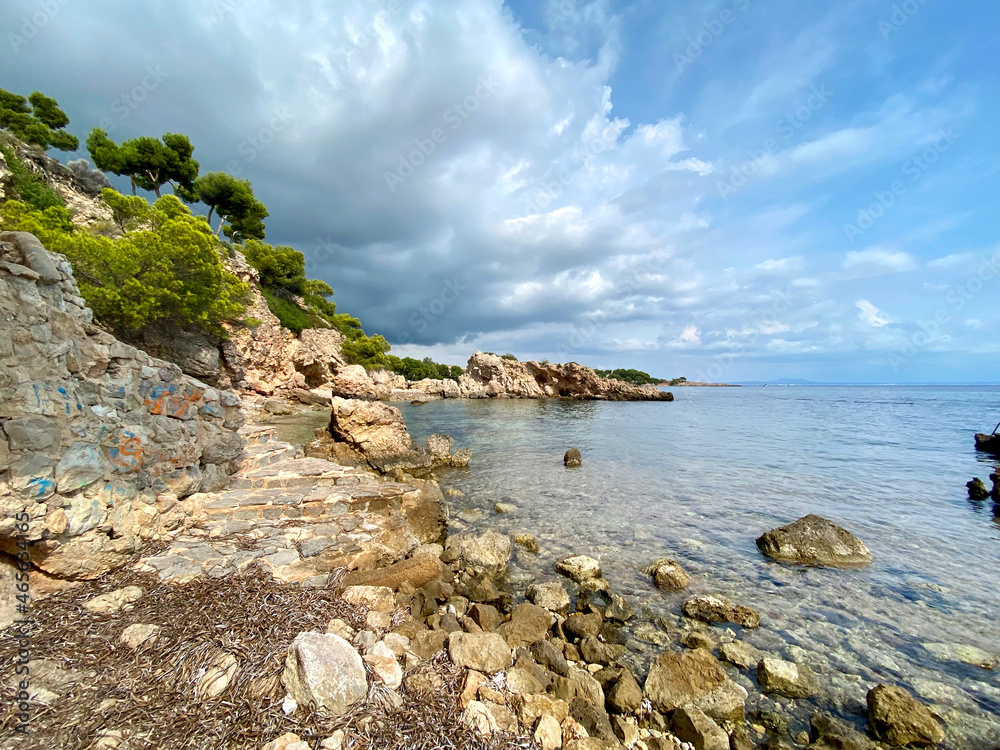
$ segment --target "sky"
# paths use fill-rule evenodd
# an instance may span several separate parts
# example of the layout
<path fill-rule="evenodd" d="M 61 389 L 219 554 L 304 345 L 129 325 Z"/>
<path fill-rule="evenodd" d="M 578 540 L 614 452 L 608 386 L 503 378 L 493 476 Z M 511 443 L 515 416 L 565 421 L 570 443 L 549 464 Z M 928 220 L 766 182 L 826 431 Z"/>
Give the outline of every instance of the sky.
<path fill-rule="evenodd" d="M 81 142 L 92 127 L 104 127 L 115 140 L 180 131 L 191 137 L 203 172 L 225 170 L 249 179 L 269 210 L 268 241 L 305 252 L 309 275 L 332 284 L 339 310 L 359 316 L 368 332 L 384 334 L 397 354 L 462 364 L 476 350 L 722 382 L 792 378 L 841 382 L 1000 382 L 1000 147 L 1000 13 L 988 0 L 805 3 L 788 0 L 351 0 L 170 0 L 7 0 L 0 8 L 0 87 L 26 94 L 37 89 L 59 100 Z"/>

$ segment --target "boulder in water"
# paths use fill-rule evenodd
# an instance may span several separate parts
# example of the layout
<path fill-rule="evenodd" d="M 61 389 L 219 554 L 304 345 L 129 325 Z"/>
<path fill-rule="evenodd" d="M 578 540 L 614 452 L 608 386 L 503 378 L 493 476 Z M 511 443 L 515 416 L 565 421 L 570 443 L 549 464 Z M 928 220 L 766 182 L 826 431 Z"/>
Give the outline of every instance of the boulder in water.
<path fill-rule="evenodd" d="M 569 448 L 564 455 L 564 466 L 568 468 L 578 467 L 582 465 L 582 456 L 580 452 L 577 448 Z"/>
<path fill-rule="evenodd" d="M 881 684 L 875 687 L 868 693 L 867 700 L 869 712 L 869 721 L 873 734 L 880 740 L 894 746 L 934 746 L 943 741 L 945 736 L 940 724 L 927 707 L 917 701 L 905 690 L 899 687 Z"/>
<path fill-rule="evenodd" d="M 980 451 L 987 452 L 1000 456 L 1000 434 L 995 433 L 990 435 L 984 434 L 975 434 L 976 449 Z"/>
<path fill-rule="evenodd" d="M 828 567 L 853 567 L 869 565 L 872 561 L 872 555 L 864 543 L 843 528 L 819 516 L 809 515 L 791 524 L 767 532 L 756 540 L 757 546 L 764 555 L 778 561 Z"/>
<path fill-rule="evenodd" d="M 990 497 L 990 493 L 986 488 L 983 482 L 980 478 L 976 477 L 967 483 L 970 499 L 977 501 L 985 500 L 986 498 Z"/>

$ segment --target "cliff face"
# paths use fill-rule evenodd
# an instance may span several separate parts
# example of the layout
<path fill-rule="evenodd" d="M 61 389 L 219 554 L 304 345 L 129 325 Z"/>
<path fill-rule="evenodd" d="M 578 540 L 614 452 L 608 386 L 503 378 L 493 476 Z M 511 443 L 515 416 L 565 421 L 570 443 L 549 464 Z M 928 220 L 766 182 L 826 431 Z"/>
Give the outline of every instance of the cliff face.
<path fill-rule="evenodd" d="M 643 400 L 672 401 L 674 396 L 651 385 L 638 386 L 617 380 L 602 378 L 592 369 L 575 363 L 561 364 L 542 364 L 534 361 L 520 362 L 477 351 L 469 360 L 466 372 L 458 381 L 461 397 L 472 398 L 507 397 L 514 398 L 545 398 L 552 397 L 593 400 L 639 401 Z"/>
<path fill-rule="evenodd" d="M 182 521 L 186 513 L 180 500 L 196 492 L 220 489 L 238 468 L 244 441 L 237 432 L 244 420 L 238 397 L 185 376 L 178 366 L 148 355 L 94 326 L 65 257 L 47 252 L 33 235 L 17 232 L 0 233 L 0 456 L 0 551 L 14 552 L 19 533 L 32 543 L 32 563 L 50 574 L 72 578 L 93 578 L 115 567 L 144 540 Z"/>
<path fill-rule="evenodd" d="M 227 269 L 250 286 L 252 298 L 244 316 L 257 322 L 252 326 L 226 326 L 230 337 L 220 343 L 203 334 L 183 331 L 157 332 L 146 334 L 140 344 L 146 351 L 178 364 L 184 372 L 219 387 L 270 395 L 281 389 L 312 389 L 328 385 L 346 364 L 341 354 L 341 334 L 333 329 L 305 329 L 298 338 L 289 330 L 281 326 L 280 321 L 270 310 L 259 288 L 259 274 L 238 251 L 224 261 Z"/>

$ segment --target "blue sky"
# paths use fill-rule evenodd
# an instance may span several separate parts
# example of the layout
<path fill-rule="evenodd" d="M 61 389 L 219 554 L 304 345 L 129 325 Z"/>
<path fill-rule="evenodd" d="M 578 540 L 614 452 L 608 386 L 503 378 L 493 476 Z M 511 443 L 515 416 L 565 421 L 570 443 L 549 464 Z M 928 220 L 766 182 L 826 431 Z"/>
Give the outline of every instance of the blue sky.
<path fill-rule="evenodd" d="M 397 352 L 461 363 L 475 349 L 722 381 L 791 377 L 848 382 L 999 382 L 1000 194 L 998 16 L 994 3 L 886 2 L 793 3 L 789 0 L 500 2 L 493 0 L 302 2 L 295 5 L 235 0 L 142 4 L 99 0 L 61 5 L 32 36 L 8 37 L 0 47 L 0 86 L 17 91 L 42 90 L 60 99 L 80 137 L 103 120 L 118 138 L 175 130 L 191 135 L 204 171 L 227 168 L 249 178 L 271 211 L 268 240 L 305 251 L 311 272 L 333 284 L 339 308 L 361 316 L 369 332 L 385 333 Z M 32 31 L 23 23 L 44 4 L 14 1 L 0 9 L 0 28 Z"/>

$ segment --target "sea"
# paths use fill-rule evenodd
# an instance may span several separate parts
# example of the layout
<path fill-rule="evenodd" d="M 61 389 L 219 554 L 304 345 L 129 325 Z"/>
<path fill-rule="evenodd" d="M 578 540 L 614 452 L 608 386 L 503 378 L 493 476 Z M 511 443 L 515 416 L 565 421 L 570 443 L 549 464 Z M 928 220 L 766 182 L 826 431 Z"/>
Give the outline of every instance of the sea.
<path fill-rule="evenodd" d="M 864 729 L 867 690 L 879 683 L 899 684 L 933 708 L 946 725 L 947 747 L 992 750 L 1000 745 L 1000 521 L 992 501 L 971 502 L 965 484 L 976 475 L 988 486 L 999 461 L 974 449 L 974 433 L 992 431 L 1000 417 L 1000 387 L 798 386 L 794 387 L 674 388 L 675 402 L 615 402 L 544 400 L 451 400 L 399 406 L 415 439 L 444 432 L 472 451 L 471 467 L 442 474 L 453 533 L 531 533 L 541 546 L 538 554 L 515 548 L 508 587 L 517 596 L 533 581 L 557 580 L 555 561 L 573 552 L 598 558 L 613 591 L 625 595 L 638 614 L 625 628 L 629 664 L 641 677 L 663 648 L 674 648 L 687 623 L 679 616 L 685 598 L 716 593 L 761 612 L 761 628 L 712 627 L 715 640 L 741 640 L 766 653 L 809 665 L 818 675 L 822 689 L 815 699 L 793 701 L 762 695 L 753 670 L 728 669 L 748 689 L 750 717 L 773 711 L 788 717 L 792 736 L 807 729 L 810 714 L 825 710 Z M 809 568 L 769 561 L 756 549 L 757 536 L 809 514 L 817 514 L 846 528 L 865 542 L 875 558 L 872 566 L 859 570 Z M 661 556 L 678 560 L 694 581 L 680 594 L 658 590 L 640 569 Z M 567 470 L 561 458 L 570 446 L 582 451 L 583 466 Z M 516 506 L 511 513 L 494 513 L 497 502 Z"/>

